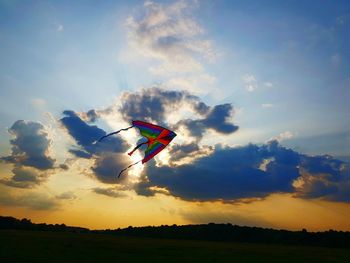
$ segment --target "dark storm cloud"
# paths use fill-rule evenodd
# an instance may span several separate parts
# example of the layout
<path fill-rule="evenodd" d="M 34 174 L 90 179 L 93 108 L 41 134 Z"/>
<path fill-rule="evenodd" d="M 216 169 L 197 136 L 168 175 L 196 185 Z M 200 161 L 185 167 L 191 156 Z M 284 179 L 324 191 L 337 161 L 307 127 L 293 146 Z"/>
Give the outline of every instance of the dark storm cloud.
<path fill-rule="evenodd" d="M 48 135 L 43 125 L 39 123 L 35 122 L 28 121 L 18 120 L 12 126 L 9 130 L 10 134 L 14 136 L 14 139 L 10 140 L 12 147 L 10 156 L 2 157 L 1 158 L 3 161 L 20 165 L 33 167 L 41 170 L 45 170 L 53 168 L 55 160 L 49 156 L 48 151 L 51 141 L 48 137 Z"/>
<path fill-rule="evenodd" d="M 182 144 L 184 145 L 176 144 L 171 147 L 170 153 L 172 157 L 172 160 L 177 160 L 185 157 L 194 152 L 200 151 L 198 150 L 200 149 L 197 143 L 190 143 L 188 144 Z"/>
<path fill-rule="evenodd" d="M 106 152 L 124 152 L 127 150 L 128 146 L 121 138 L 114 136 L 109 137 L 98 143 L 95 143 L 98 139 L 106 134 L 106 132 L 94 125 L 89 125 L 78 116 L 75 112 L 71 111 L 64 111 L 63 114 L 67 115 L 60 120 L 68 132 L 82 149 L 70 149 L 70 152 L 78 157 L 85 158 L 90 158 L 94 154 L 100 154 Z"/>
<path fill-rule="evenodd" d="M 66 110 L 62 113 L 66 116 L 61 119 L 62 124 L 64 125 L 70 135 L 74 138 L 78 145 L 82 146 L 82 148 L 88 152 L 94 152 L 94 147 L 93 143 L 101 137 L 107 134 L 95 125 L 91 126 L 87 124 L 73 111 Z"/>
<path fill-rule="evenodd" d="M 36 186 L 47 179 L 50 170 L 54 168 L 55 159 L 49 156 L 49 148 L 52 142 L 49 138 L 44 126 L 40 123 L 28 121 L 18 120 L 12 126 L 9 130 L 9 132 L 15 139 L 10 140 L 11 147 L 11 155 L 3 157 L 0 160 L 9 163 L 14 164 L 11 175 L 9 177 L 1 179 L 0 183 L 13 187 L 24 188 L 32 188 Z"/>
<path fill-rule="evenodd" d="M 139 195 L 146 196 L 154 196 L 156 192 L 151 190 L 150 188 L 152 185 L 149 181 L 146 175 L 145 174 L 141 174 L 140 179 L 140 181 L 136 184 L 134 188 L 135 192 Z M 154 165 L 154 162 L 150 161 L 153 163 L 150 165 Z"/>
<path fill-rule="evenodd" d="M 209 112 L 205 118 L 196 120 L 189 119 L 180 121 L 179 123 L 187 127 L 190 132 L 192 136 L 196 137 L 201 138 L 207 129 L 211 129 L 223 134 L 229 134 L 234 132 L 238 130 L 238 126 L 235 125 L 229 122 L 229 118 L 233 115 L 233 106 L 230 104 L 220 104 L 222 105 L 217 105 L 212 109 Z"/>
<path fill-rule="evenodd" d="M 322 198 L 333 201 L 350 202 L 350 164 L 335 159 L 328 155 L 323 156 L 305 157 L 302 163 L 302 176 L 298 179 L 299 186 L 297 189 L 297 196 L 305 198 Z"/>
<path fill-rule="evenodd" d="M 128 144 L 123 141 L 120 137 L 115 136 L 107 137 L 103 141 L 96 143 L 98 139 L 106 134 L 106 132 L 94 125 L 90 125 L 83 121 L 74 111 L 63 111 L 66 116 L 61 119 L 62 123 L 72 137 L 81 148 L 79 149 L 70 149 L 69 151 L 77 157 L 94 160 L 94 164 L 91 168 L 96 178 L 102 182 L 107 183 L 118 183 L 116 178 L 119 171 L 129 164 L 126 159 L 125 153 L 128 148 Z"/>
<path fill-rule="evenodd" d="M 169 161 L 170 161 L 170 164 L 175 164 L 179 161 L 181 161 L 185 159 L 189 160 L 190 159 L 197 159 L 207 155 L 215 148 L 211 146 L 201 146 L 200 148 L 198 144 L 193 142 L 193 143 L 182 144 L 178 144 L 170 145 L 169 149 L 169 153 L 171 157 Z"/>
<path fill-rule="evenodd" d="M 216 147 L 211 155 L 196 160 L 192 163 L 173 167 L 165 166 L 157 167 L 150 165 L 144 170 L 144 176 L 147 175 L 147 179 L 143 180 L 140 189 L 149 191 L 151 186 L 166 187 L 171 194 L 186 200 L 222 200 L 227 201 L 245 198 L 262 198 L 272 193 L 293 193 L 297 196 L 308 198 L 323 198 L 336 201 L 350 201 L 350 181 L 349 166 L 336 160 L 330 160 L 325 157 L 314 157 L 303 155 L 284 147 L 273 141 L 266 145 L 259 146 L 251 144 L 243 147 L 230 148 Z M 323 168 L 319 166 L 318 172 L 311 175 L 319 180 L 311 180 L 307 177 L 303 186 L 293 184 L 297 179 L 302 181 L 303 175 L 300 169 L 311 170 L 310 161 L 313 158 L 321 159 L 324 164 Z M 322 177 L 319 172 L 328 174 Z"/>
<path fill-rule="evenodd" d="M 95 156 L 94 163 L 91 169 L 93 172 L 95 177 L 100 181 L 104 183 L 111 184 L 119 184 L 124 182 L 128 177 L 124 177 L 118 178 L 119 172 L 130 164 L 130 160 L 126 154 L 116 153 L 107 153 L 99 155 Z"/>
<path fill-rule="evenodd" d="M 231 123 L 229 119 L 233 113 L 233 108 L 231 104 L 224 104 L 211 107 L 207 105 L 197 97 L 185 91 L 173 91 L 163 90 L 159 88 L 151 88 L 149 89 L 144 89 L 138 92 L 130 93 L 126 92 L 121 97 L 121 105 L 119 111 L 123 118 L 127 121 L 138 119 L 151 122 L 162 125 L 165 125 L 171 129 L 175 129 L 178 125 L 182 125 L 188 129 L 192 135 L 201 139 L 204 133 L 208 129 L 212 129 L 224 134 L 229 134 L 237 130 L 237 126 Z M 95 121 L 100 115 L 113 113 L 110 107 L 104 110 L 95 110 L 93 109 L 83 113 L 78 113 L 67 110 L 63 112 L 64 116 L 61 120 L 61 122 L 71 136 L 76 142 L 78 147 L 73 147 L 68 151 L 79 158 L 91 159 L 95 162 L 91 169 L 96 177 L 101 181 L 105 183 L 116 183 L 115 177 L 118 172 L 130 163 L 124 154 L 129 146 L 118 136 L 109 137 L 101 142 L 97 143 L 95 142 L 107 133 L 99 127 L 86 123 Z M 179 111 L 184 105 L 189 106 L 193 114 L 203 117 L 199 119 L 188 119 L 185 121 L 166 123 L 166 119 L 175 111 Z M 183 158 L 191 150 L 192 154 L 199 153 L 198 145 L 195 144 L 191 145 L 183 145 L 179 148 L 174 150 L 179 159 Z"/>
<path fill-rule="evenodd" d="M 171 159 L 170 166 L 162 166 L 156 167 L 154 161 L 148 162 L 138 184 L 133 189 L 140 195 L 151 196 L 163 188 L 167 189 L 170 194 L 187 200 L 221 200 L 229 202 L 246 199 L 263 198 L 273 193 L 290 193 L 297 197 L 306 198 L 321 198 L 337 201 L 350 201 L 349 194 L 350 190 L 349 165 L 343 162 L 327 156 L 308 156 L 284 147 L 276 141 L 271 141 L 267 144 L 259 146 L 251 144 L 241 147 L 217 147 L 199 146 L 198 142 L 204 135 L 206 131 L 210 129 L 222 134 L 232 134 L 239 128 L 232 121 L 234 110 L 232 104 L 222 104 L 211 107 L 207 105 L 197 97 L 183 91 L 166 91 L 156 88 L 152 88 L 133 93 L 124 93 L 121 106 L 119 110 L 125 120 L 140 119 L 166 125 L 171 129 L 180 126 L 187 128 L 191 135 L 197 139 L 195 143 L 189 143 L 181 145 L 171 144 L 169 148 Z M 97 117 L 98 111 L 91 111 L 84 119 L 79 115 L 71 111 L 64 112 L 66 116 L 61 121 L 75 141 L 79 147 L 70 149 L 71 153 L 80 158 L 92 159 L 94 163 L 91 170 L 96 178 L 102 182 L 110 184 L 123 183 L 127 177 L 117 181 L 117 173 L 131 162 L 125 154 L 128 146 L 118 137 L 111 137 L 101 144 L 93 143 L 100 137 L 107 133 L 96 126 L 85 123 Z M 184 105 L 189 105 L 195 115 L 199 115 L 199 119 L 186 119 L 171 123 L 166 123 L 173 111 L 178 111 Z M 99 189 L 95 191 L 101 194 L 114 195 L 114 190 Z M 193 161 L 185 165 L 180 161 Z"/>
<path fill-rule="evenodd" d="M 229 119 L 233 113 L 233 108 L 231 104 L 224 104 L 211 107 L 207 105 L 197 97 L 185 91 L 173 91 L 163 90 L 159 88 L 151 88 L 132 93 L 124 93 L 121 98 L 121 105 L 119 110 L 125 120 L 128 121 L 138 119 L 153 122 L 161 125 L 165 125 L 171 129 L 176 128 L 177 125 L 182 125 L 190 130 L 191 134 L 200 139 L 207 129 L 212 129 L 224 134 L 230 134 L 239 128 L 231 123 Z M 112 109 L 108 108 L 104 110 L 90 110 L 85 113 L 78 113 L 68 110 L 63 112 L 64 116 L 61 120 L 61 122 L 71 136 L 76 142 L 78 147 L 73 147 L 68 151 L 79 158 L 91 159 L 95 162 L 91 169 L 96 178 L 105 183 L 116 183 L 116 176 L 119 171 L 131 163 L 124 154 L 129 146 L 119 137 L 115 136 L 107 138 L 101 142 L 95 143 L 99 138 L 107 134 L 105 131 L 94 125 L 90 125 L 86 122 L 93 122 L 102 114 L 110 114 Z M 170 123 L 166 123 L 166 114 L 172 114 L 172 112 L 180 110 L 183 105 L 189 106 L 193 113 L 203 117 L 199 119 L 188 119 L 184 121 Z M 178 159 L 184 158 L 186 154 L 201 154 L 197 144 L 190 145 L 180 145 L 177 149 L 173 149 Z M 141 191 L 148 192 L 146 188 L 139 187 Z"/>
<path fill-rule="evenodd" d="M 232 133 L 238 129 L 238 126 L 236 126 L 228 122 L 228 118 L 232 116 L 233 110 L 233 106 L 230 104 L 222 104 L 220 105 L 216 105 L 209 113 L 206 117 L 204 121 L 204 122 L 208 127 L 213 129 L 219 132 L 224 134 L 228 134 Z"/>
<path fill-rule="evenodd" d="M 122 104 L 120 108 L 123 118 L 127 121 L 138 119 L 153 122 L 160 124 L 164 124 L 166 109 L 173 109 L 178 110 L 181 103 L 188 103 L 192 106 L 193 110 L 199 114 L 204 114 L 208 112 L 210 107 L 208 106 L 197 97 L 184 91 L 169 91 L 158 88 L 151 88 L 149 89 L 143 89 L 142 91 L 133 93 L 124 93 L 122 97 Z"/>
<path fill-rule="evenodd" d="M 167 124 L 176 127 L 179 125 L 185 126 L 194 137 L 201 139 L 206 130 L 211 129 L 223 134 L 229 134 L 234 132 L 239 128 L 231 122 L 230 118 L 234 115 L 233 106 L 230 104 L 223 104 L 212 107 L 208 106 L 197 97 L 184 91 L 168 91 L 157 88 L 152 88 L 150 89 L 145 89 L 140 92 L 132 93 L 125 93 L 122 98 L 122 104 L 120 111 L 126 121 L 138 119 L 157 123 L 161 125 L 165 125 L 165 115 L 180 110 L 182 106 L 186 103 L 191 106 L 193 112 L 202 116 L 204 118 L 196 119 L 191 119 L 181 120 L 178 124 L 173 123 Z"/>
<path fill-rule="evenodd" d="M 268 147 L 261 148 L 255 145 L 247 145 L 249 146 L 234 148 L 216 148 L 213 154 L 196 160 L 191 164 L 174 167 L 148 167 L 146 172 L 151 184 L 162 187 L 166 187 L 172 194 L 187 200 L 213 200 L 222 199 L 227 200 L 254 197 L 262 197 L 267 195 L 272 192 L 276 192 L 282 190 L 292 190 L 291 183 L 293 179 L 298 177 L 298 173 L 291 179 L 279 180 L 272 174 L 258 168 L 263 160 L 271 156 Z"/>
<path fill-rule="evenodd" d="M 126 154 L 107 153 L 97 158 L 93 167 L 91 167 L 95 175 L 101 182 L 113 184 L 118 183 L 125 179 L 125 177 L 117 178 L 118 175 L 120 171 L 130 164 L 130 160 L 128 161 L 125 155 Z"/>
<path fill-rule="evenodd" d="M 324 156 L 305 157 L 303 160 L 303 166 L 309 173 L 313 174 L 326 173 L 332 175 L 332 177 L 336 177 L 334 179 L 338 179 L 340 178 L 336 178 L 339 176 L 338 172 L 341 168 L 344 163 L 345 162 L 335 159 L 332 157 L 328 155 L 324 155 Z"/>

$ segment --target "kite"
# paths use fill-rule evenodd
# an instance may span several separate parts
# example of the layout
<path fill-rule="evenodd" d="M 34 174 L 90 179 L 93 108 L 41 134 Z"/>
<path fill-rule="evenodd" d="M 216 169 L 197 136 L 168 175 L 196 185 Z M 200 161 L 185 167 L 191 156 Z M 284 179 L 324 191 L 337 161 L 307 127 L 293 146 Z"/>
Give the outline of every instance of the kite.
<path fill-rule="evenodd" d="M 138 145 L 131 151 L 127 154 L 130 156 L 139 148 L 143 145 L 147 144 L 148 145 L 143 159 L 137 162 L 132 164 L 120 171 L 118 179 L 122 173 L 126 170 L 140 162 L 145 163 L 151 159 L 165 148 L 175 137 L 176 133 L 165 128 L 160 126 L 145 122 L 137 120 L 132 121 L 132 126 L 108 134 L 100 138 L 98 142 L 102 141 L 105 138 L 112 135 L 117 134 L 122 131 L 125 131 L 134 127 L 138 128 L 141 135 L 147 139 L 147 141 L 143 142 Z"/>

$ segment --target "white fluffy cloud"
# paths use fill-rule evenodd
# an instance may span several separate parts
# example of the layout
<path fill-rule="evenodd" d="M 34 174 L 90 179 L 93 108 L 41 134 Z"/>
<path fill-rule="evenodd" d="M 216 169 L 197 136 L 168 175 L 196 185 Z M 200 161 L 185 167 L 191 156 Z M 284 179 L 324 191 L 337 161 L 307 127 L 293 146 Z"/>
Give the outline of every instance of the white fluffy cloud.
<path fill-rule="evenodd" d="M 258 88 L 258 84 L 256 78 L 253 74 L 246 74 L 242 76 L 242 78 L 243 82 L 247 91 L 252 92 Z"/>
<path fill-rule="evenodd" d="M 276 136 L 270 139 L 270 141 L 275 140 L 279 142 L 283 142 L 282 141 L 294 138 L 296 135 L 296 133 L 294 132 L 288 131 L 284 131 L 286 132 L 283 132 Z"/>
<path fill-rule="evenodd" d="M 139 56 L 150 59 L 151 63 L 148 68 L 151 73 L 158 76 L 162 76 L 168 79 L 165 84 L 172 88 L 177 88 L 189 90 L 197 94 L 202 93 L 206 89 L 203 85 L 209 86 L 215 81 L 214 77 L 205 72 L 204 62 L 213 62 L 217 56 L 211 41 L 204 38 L 204 30 L 196 21 L 190 12 L 198 3 L 190 1 L 178 1 L 170 5 L 160 4 L 148 1 L 144 5 L 142 14 L 131 16 L 127 19 L 127 25 L 129 30 L 128 41 L 129 47 L 132 54 L 137 54 L 139 61 Z"/>
<path fill-rule="evenodd" d="M 179 1 L 171 5 L 167 6 L 148 1 L 144 5 L 145 13 L 143 17 L 139 19 L 132 17 L 128 17 L 127 24 L 130 29 L 129 40 L 130 45 L 142 55 L 156 60 L 160 62 L 157 66 L 149 68 L 153 74 L 162 74 L 172 72 L 188 72 L 199 71 L 203 68 L 199 61 L 199 57 L 206 58 L 210 60 L 214 59 L 215 55 L 210 41 L 205 39 L 200 39 L 204 31 L 190 15 L 188 11 L 191 8 L 187 2 L 183 1 Z"/>
<path fill-rule="evenodd" d="M 263 108 L 271 108 L 275 107 L 275 105 L 270 103 L 264 103 L 260 106 Z"/>

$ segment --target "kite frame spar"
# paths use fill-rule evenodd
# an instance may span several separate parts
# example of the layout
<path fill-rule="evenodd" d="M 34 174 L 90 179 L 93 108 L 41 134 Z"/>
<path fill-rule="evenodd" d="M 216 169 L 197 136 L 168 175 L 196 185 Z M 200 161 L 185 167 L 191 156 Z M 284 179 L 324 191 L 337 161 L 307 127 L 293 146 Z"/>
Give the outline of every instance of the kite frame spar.
<path fill-rule="evenodd" d="M 145 151 L 145 155 L 143 159 L 137 162 L 132 164 L 120 171 L 118 179 L 122 173 L 126 170 L 140 162 L 145 163 L 151 159 L 161 151 L 177 136 L 175 132 L 169 130 L 161 126 L 137 120 L 132 121 L 132 126 L 108 134 L 102 137 L 98 141 L 100 142 L 105 138 L 112 135 L 117 134 L 122 131 L 125 131 L 134 127 L 138 128 L 141 135 L 147 139 L 147 141 L 142 143 L 138 145 L 131 151 L 127 154 L 130 156 L 141 146 L 147 144 L 148 146 Z"/>

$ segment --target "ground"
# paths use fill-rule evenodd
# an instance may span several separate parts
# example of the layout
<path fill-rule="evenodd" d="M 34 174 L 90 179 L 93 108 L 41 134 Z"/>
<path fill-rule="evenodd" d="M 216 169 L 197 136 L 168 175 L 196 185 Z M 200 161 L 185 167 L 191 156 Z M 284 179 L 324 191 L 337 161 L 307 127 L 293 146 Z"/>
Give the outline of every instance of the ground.
<path fill-rule="evenodd" d="M 350 249 L 345 249 L 275 245 L 200 241 L 123 237 L 119 237 L 103 234 L 85 233 L 51 232 L 12 230 L 0 230 L 0 262 L 115 262 L 267 262 L 271 263 L 276 262 L 350 262 Z"/>

